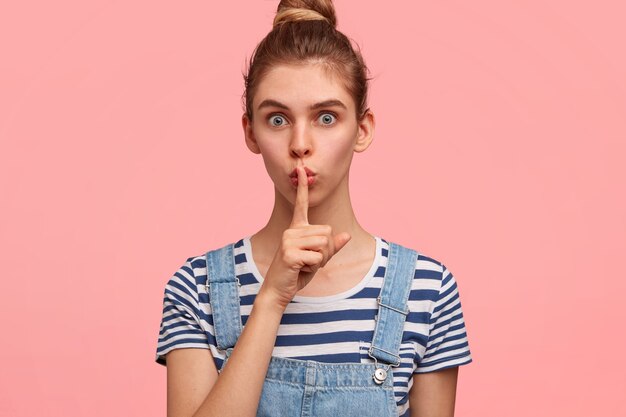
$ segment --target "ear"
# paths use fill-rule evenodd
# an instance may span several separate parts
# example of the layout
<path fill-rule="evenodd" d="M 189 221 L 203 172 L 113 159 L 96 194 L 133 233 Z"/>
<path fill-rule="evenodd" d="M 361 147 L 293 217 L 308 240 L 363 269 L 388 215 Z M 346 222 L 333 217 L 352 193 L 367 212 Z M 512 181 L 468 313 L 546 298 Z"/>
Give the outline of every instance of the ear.
<path fill-rule="evenodd" d="M 251 121 L 250 121 L 247 116 L 245 112 L 242 116 L 242 125 L 244 132 L 245 141 L 247 146 L 252 152 L 256 154 L 260 154 L 261 152 L 255 137 Z"/>
<path fill-rule="evenodd" d="M 370 145 L 373 140 L 374 136 L 375 124 L 375 120 L 373 112 L 368 108 L 364 114 L 358 122 L 358 130 L 355 144 L 354 149 L 355 152 L 362 152 L 366 150 Z"/>

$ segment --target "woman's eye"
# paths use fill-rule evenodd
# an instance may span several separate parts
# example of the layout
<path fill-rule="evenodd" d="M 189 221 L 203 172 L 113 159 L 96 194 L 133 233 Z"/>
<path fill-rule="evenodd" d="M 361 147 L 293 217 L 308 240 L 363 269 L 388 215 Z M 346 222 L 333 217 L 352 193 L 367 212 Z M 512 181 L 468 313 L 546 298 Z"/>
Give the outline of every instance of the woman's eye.
<path fill-rule="evenodd" d="M 334 114 L 330 113 L 322 113 L 320 117 L 321 122 L 325 125 L 329 125 L 333 123 L 336 118 L 336 117 Z"/>
<path fill-rule="evenodd" d="M 278 127 L 283 125 L 284 123 L 285 125 L 285 120 L 283 116 L 279 115 L 274 115 L 269 118 L 269 121 L 272 126 Z"/>

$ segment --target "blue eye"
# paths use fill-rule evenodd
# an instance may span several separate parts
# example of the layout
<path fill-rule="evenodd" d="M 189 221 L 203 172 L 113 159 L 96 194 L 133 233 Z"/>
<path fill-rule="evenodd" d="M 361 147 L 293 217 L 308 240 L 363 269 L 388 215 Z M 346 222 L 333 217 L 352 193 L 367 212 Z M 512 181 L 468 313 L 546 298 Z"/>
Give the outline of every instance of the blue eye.
<path fill-rule="evenodd" d="M 322 113 L 321 116 L 322 124 L 326 125 L 330 125 L 333 123 L 333 119 L 337 120 L 336 119 L 336 117 L 334 114 L 330 113 Z"/>
<path fill-rule="evenodd" d="M 286 123 L 285 122 L 283 116 L 279 115 L 271 115 L 269 119 L 271 125 L 275 127 L 277 127 L 281 126 Z M 278 124 L 273 122 L 272 120 L 276 121 L 277 120 L 279 121 Z"/>

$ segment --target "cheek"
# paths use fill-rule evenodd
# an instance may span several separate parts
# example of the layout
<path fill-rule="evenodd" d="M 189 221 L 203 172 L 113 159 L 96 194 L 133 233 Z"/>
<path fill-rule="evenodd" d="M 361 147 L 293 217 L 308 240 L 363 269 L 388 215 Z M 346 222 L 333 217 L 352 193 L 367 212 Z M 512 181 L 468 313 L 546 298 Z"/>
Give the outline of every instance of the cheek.
<path fill-rule="evenodd" d="M 281 171 L 280 163 L 284 163 L 284 158 L 280 159 L 280 151 L 276 147 L 268 146 L 266 143 L 262 144 L 258 143 L 261 150 L 261 154 L 267 171 L 271 174 L 275 172 Z"/>
<path fill-rule="evenodd" d="M 258 146 L 261 152 L 261 154 L 264 160 L 274 160 L 279 152 L 278 146 L 276 146 L 278 141 L 276 137 L 269 137 L 261 132 L 255 132 L 256 140 Z"/>
<path fill-rule="evenodd" d="M 329 137 L 322 141 L 320 141 L 321 145 L 318 150 L 335 163 L 342 164 L 348 162 L 348 156 L 352 154 L 355 142 L 352 135 L 352 132 L 344 132 L 343 134 L 332 137 Z"/>

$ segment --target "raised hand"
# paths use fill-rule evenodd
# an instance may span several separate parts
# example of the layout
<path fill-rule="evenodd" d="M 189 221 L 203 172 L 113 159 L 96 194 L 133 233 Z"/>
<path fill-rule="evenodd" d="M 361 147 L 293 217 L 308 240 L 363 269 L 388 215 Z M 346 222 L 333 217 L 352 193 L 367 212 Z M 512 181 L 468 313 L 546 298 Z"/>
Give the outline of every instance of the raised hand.
<path fill-rule="evenodd" d="M 305 170 L 301 167 L 297 167 L 298 181 L 297 192 L 291 224 L 283 233 L 282 240 L 271 264 L 268 269 L 263 285 L 274 297 L 279 306 L 286 308 L 298 291 L 305 287 L 312 279 L 318 270 L 326 264 L 352 237 L 346 231 L 333 236 L 331 225 L 309 225 L 308 220 L 308 180 Z"/>

